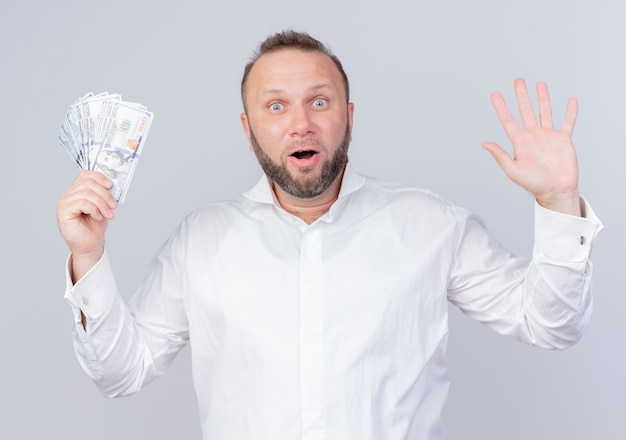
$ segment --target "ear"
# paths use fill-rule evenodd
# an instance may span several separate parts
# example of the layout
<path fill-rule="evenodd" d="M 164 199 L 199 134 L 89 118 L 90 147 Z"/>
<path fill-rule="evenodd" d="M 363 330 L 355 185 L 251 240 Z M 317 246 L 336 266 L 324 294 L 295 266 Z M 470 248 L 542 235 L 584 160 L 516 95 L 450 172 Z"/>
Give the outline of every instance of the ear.
<path fill-rule="evenodd" d="M 348 104 L 348 120 L 350 135 L 350 140 L 352 140 L 352 133 L 353 121 L 354 107 L 354 103 L 350 102 Z"/>
<path fill-rule="evenodd" d="M 240 118 L 241 124 L 244 131 L 249 142 L 249 147 L 250 151 L 254 151 L 253 150 L 250 133 L 250 128 L 248 118 L 246 113 L 244 112 L 245 113 L 241 113 Z"/>

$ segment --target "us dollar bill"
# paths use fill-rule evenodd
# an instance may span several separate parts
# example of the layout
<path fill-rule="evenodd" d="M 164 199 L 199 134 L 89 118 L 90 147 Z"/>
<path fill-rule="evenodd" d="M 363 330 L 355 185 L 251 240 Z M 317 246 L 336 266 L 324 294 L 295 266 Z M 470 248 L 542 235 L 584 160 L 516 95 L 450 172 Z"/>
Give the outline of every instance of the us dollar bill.
<path fill-rule="evenodd" d="M 143 149 L 154 115 L 141 104 L 123 101 L 120 95 L 104 92 L 96 95 L 89 93 L 77 99 L 68 109 L 59 133 L 59 141 L 77 167 L 81 169 L 95 170 L 108 176 L 114 182 L 110 192 L 120 204 L 124 203 L 130 183 Z"/>
<path fill-rule="evenodd" d="M 113 181 L 112 194 L 119 203 L 123 203 L 127 193 L 129 185 L 134 173 L 144 145 L 153 117 L 151 112 L 120 102 L 111 113 L 103 133 L 103 140 L 94 160 L 94 169 L 106 175 Z"/>

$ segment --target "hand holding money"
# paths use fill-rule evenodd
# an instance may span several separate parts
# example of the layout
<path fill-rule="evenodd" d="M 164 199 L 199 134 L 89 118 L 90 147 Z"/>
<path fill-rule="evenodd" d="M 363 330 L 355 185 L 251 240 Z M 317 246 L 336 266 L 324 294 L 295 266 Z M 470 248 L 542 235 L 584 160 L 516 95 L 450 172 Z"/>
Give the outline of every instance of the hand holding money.
<path fill-rule="evenodd" d="M 57 213 L 58 226 L 72 253 L 71 264 L 72 279 L 75 283 L 97 263 L 104 249 L 104 236 L 109 220 L 114 218 L 114 209 L 123 202 L 143 147 L 153 116 L 141 105 L 121 101 L 121 96 L 106 94 L 94 95 L 90 93 L 79 99 L 69 108 L 59 134 L 59 140 L 78 168 L 82 170 L 71 187 L 60 197 Z"/>
<path fill-rule="evenodd" d="M 121 96 L 117 94 L 109 94 L 105 92 L 97 95 L 90 93 L 80 98 L 69 107 L 59 134 L 60 143 L 70 156 L 78 168 L 85 170 L 95 170 L 109 177 L 112 183 L 110 190 L 117 202 L 123 203 L 131 180 L 141 153 L 154 115 L 140 104 L 126 102 L 121 100 Z"/>

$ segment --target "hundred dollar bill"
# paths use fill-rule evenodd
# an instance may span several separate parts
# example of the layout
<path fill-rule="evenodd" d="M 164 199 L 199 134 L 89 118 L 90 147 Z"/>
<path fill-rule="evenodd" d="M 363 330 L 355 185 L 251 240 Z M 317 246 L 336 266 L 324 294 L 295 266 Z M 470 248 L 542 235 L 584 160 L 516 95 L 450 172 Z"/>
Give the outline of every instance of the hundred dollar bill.
<path fill-rule="evenodd" d="M 82 103 L 81 108 L 81 114 L 84 119 L 85 123 L 84 127 L 86 139 L 84 149 L 84 153 L 87 169 L 93 169 L 93 162 L 100 144 L 99 137 L 97 136 L 96 129 L 100 122 L 103 107 L 107 105 L 110 101 L 117 102 L 121 101 L 121 96 L 117 94 L 109 94 L 105 92 L 98 95 L 91 96 Z"/>
<path fill-rule="evenodd" d="M 98 171 L 108 176 L 114 182 L 110 192 L 121 205 L 124 201 L 154 115 L 141 104 L 122 101 L 121 95 L 104 92 L 96 95 L 89 93 L 77 99 L 68 109 L 58 137 L 61 144 L 78 168 Z"/>
<path fill-rule="evenodd" d="M 93 169 L 101 172 L 109 177 L 112 181 L 113 185 L 110 191 L 120 204 L 124 202 L 130 183 L 142 151 L 153 117 L 151 112 L 124 102 L 118 102 L 111 109 L 107 109 L 107 118 L 103 120 L 102 142 L 94 159 Z"/>

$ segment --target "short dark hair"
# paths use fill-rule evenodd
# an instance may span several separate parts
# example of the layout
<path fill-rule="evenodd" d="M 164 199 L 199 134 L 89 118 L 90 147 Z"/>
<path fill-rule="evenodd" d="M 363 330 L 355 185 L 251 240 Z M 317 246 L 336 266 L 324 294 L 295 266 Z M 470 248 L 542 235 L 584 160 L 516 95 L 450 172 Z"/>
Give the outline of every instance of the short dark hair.
<path fill-rule="evenodd" d="M 262 55 L 272 52 L 288 49 L 295 49 L 307 52 L 319 52 L 328 56 L 334 63 L 338 69 L 343 79 L 347 101 L 349 101 L 349 84 L 347 76 L 339 59 L 332 53 L 331 49 L 305 32 L 299 32 L 291 30 L 286 30 L 271 35 L 261 42 L 244 68 L 244 72 L 241 83 L 241 96 L 244 108 L 246 110 L 245 93 L 245 88 L 247 79 L 252 68 Z"/>

